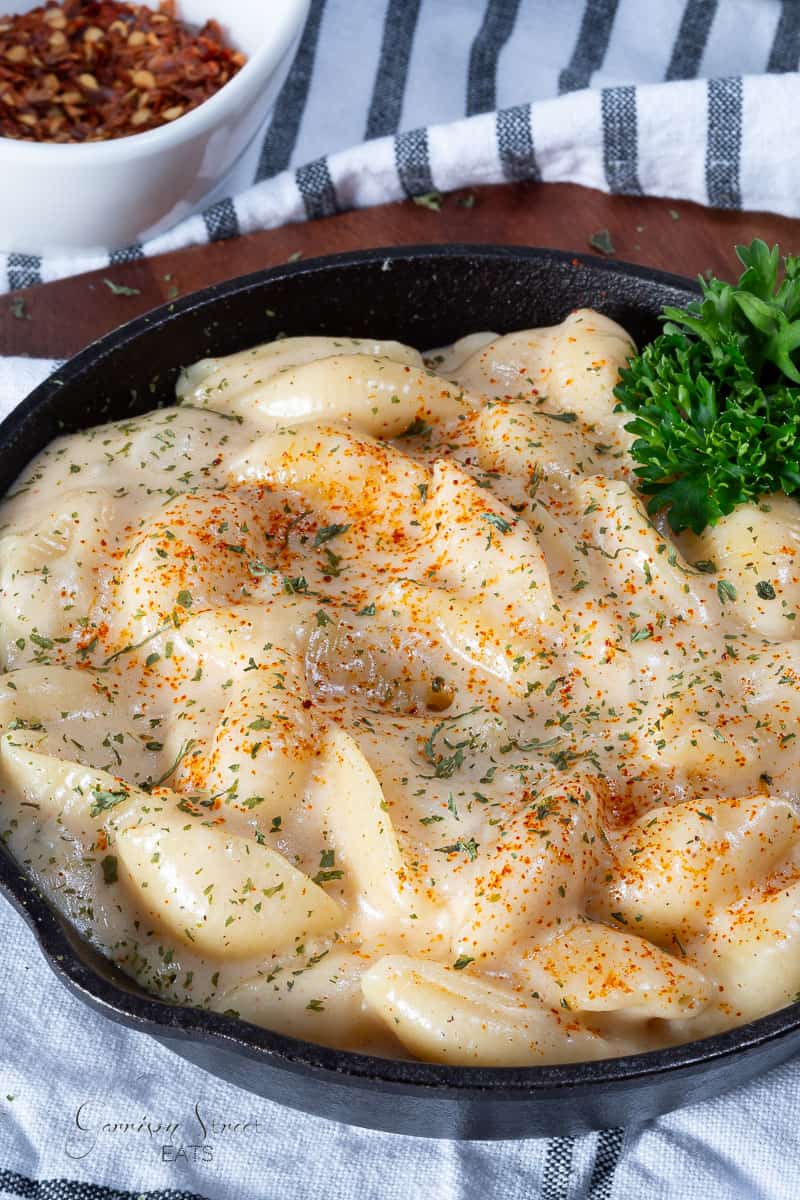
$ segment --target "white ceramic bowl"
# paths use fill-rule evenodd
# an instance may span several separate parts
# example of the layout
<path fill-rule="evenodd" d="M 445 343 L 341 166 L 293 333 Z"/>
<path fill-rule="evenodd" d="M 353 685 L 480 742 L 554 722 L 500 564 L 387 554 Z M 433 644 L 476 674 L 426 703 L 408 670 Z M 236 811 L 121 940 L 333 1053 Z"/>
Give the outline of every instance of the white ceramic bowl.
<path fill-rule="evenodd" d="M 247 63 L 231 81 L 203 104 L 166 126 L 124 138 L 88 144 L 47 144 L 0 138 L 0 246 L 1 250 L 35 254 L 120 248 L 160 233 L 201 207 L 218 189 L 261 127 L 286 76 L 307 15 L 310 0 L 179 0 L 178 15 L 195 26 L 213 17 L 220 22 L 231 44 L 249 57 Z M 29 10 L 37 4 L 26 0 L 0 0 L 0 16 Z M 146 0 L 150 7 L 157 8 L 157 0 Z"/>

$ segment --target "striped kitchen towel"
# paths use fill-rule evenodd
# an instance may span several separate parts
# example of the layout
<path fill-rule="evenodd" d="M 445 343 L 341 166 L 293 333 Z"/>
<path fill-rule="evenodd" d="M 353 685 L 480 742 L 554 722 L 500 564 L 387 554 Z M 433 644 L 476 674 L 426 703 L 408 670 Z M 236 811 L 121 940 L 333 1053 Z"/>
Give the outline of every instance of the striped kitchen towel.
<path fill-rule="evenodd" d="M 229 183 L 229 196 L 158 237 L 114 253 L 48 258 L 21 254 L 0 255 L 0 290 L 17 288 L 195 244 L 429 192 L 511 180 L 570 181 L 616 193 L 656 195 L 711 205 L 800 215 L 797 146 L 800 142 L 800 0 L 561 0 L 556 4 L 542 0 L 314 0 L 292 69 L 267 126 L 254 141 Z"/>

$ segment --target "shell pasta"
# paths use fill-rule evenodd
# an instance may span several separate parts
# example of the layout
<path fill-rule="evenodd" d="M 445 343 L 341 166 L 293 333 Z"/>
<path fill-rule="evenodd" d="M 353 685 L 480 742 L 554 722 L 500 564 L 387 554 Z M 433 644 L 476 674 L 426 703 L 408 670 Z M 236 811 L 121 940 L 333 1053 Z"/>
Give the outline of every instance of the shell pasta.
<path fill-rule="evenodd" d="M 428 356 L 393 341 L 292 337 L 184 369 L 173 406 L 57 439 L 26 468 L 0 508 L 0 836 L 44 892 L 85 938 L 148 991 L 173 1004 L 203 1006 L 312 1041 L 389 1056 L 471 1065 L 536 1065 L 616 1056 L 709 1035 L 790 1003 L 800 991 L 800 680 L 798 518 L 794 501 L 772 496 L 738 509 L 701 537 L 672 534 L 638 499 L 625 415 L 614 411 L 613 385 L 634 347 L 623 329 L 599 313 L 578 309 L 557 326 L 508 334 L 478 333 Z"/>

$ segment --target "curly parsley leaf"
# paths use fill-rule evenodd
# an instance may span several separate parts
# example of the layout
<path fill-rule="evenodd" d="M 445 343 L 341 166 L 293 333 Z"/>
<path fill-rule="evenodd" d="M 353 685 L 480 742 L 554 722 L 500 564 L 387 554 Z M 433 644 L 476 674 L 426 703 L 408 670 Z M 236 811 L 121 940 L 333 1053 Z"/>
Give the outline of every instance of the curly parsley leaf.
<path fill-rule="evenodd" d="M 617 408 L 635 414 L 625 428 L 636 437 L 631 449 L 642 492 L 650 496 L 648 512 L 667 509 L 669 523 L 676 532 L 688 528 L 699 533 L 741 504 L 777 490 L 789 495 L 800 491 L 800 329 L 800 257 L 780 255 L 759 239 L 735 249 L 744 269 L 737 283 L 701 279 L 702 297 L 682 309 L 667 307 L 663 310 L 664 331 L 628 362 L 615 389 Z"/>

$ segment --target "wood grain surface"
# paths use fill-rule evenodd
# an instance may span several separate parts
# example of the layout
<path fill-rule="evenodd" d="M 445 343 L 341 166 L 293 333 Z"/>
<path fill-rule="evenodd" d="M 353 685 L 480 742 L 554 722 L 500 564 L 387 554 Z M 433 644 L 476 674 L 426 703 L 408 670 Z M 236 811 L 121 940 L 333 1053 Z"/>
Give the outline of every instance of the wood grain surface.
<path fill-rule="evenodd" d="M 572 184 L 518 184 L 477 189 L 443 196 L 440 212 L 407 202 L 362 210 L 196 247 L 0 296 L 0 353 L 67 357 L 109 330 L 139 314 L 210 283 L 280 264 L 298 254 L 308 258 L 340 251 L 382 246 L 456 242 L 534 245 L 591 253 L 590 238 L 607 229 L 617 258 L 693 276 L 710 268 L 715 274 L 731 277 L 737 269 L 732 246 L 758 235 L 791 251 L 800 248 L 800 222 L 774 215 L 711 210 L 693 204 L 648 198 L 610 196 Z M 116 293 L 108 283 L 134 290 L 132 295 Z"/>

